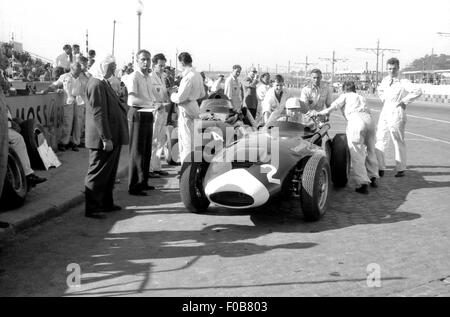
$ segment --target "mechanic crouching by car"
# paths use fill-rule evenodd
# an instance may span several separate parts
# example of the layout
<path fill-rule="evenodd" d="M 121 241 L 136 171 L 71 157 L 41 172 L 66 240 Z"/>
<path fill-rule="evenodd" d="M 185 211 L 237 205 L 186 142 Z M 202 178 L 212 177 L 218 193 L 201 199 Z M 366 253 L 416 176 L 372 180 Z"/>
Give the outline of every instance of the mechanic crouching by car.
<path fill-rule="evenodd" d="M 48 179 L 42 178 L 34 174 L 34 172 L 31 168 L 30 160 L 28 154 L 25 142 L 22 135 L 20 133 L 20 127 L 12 118 L 10 111 L 8 109 L 8 136 L 9 146 L 12 147 L 18 156 L 23 167 L 26 177 L 28 185 L 32 187 L 44 182 Z"/>
<path fill-rule="evenodd" d="M 368 194 L 368 183 L 373 187 L 378 187 L 377 183 L 378 175 L 378 163 L 375 150 L 375 140 L 376 130 L 375 121 L 372 117 L 364 97 L 356 93 L 355 82 L 344 82 L 343 87 L 344 93 L 333 102 L 330 107 L 321 111 L 317 111 L 313 110 L 307 114 L 309 116 L 326 115 L 327 116 L 333 111 L 339 109 L 343 110 L 344 117 L 348 120 L 346 131 L 348 146 L 350 150 L 351 158 L 351 164 L 353 168 L 357 185 L 356 192 L 363 194 Z"/>

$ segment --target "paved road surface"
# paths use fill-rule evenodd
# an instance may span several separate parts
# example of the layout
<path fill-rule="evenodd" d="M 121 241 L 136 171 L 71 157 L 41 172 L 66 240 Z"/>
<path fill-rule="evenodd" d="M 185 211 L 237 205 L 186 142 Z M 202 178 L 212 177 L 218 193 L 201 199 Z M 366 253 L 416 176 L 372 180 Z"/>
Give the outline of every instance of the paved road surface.
<path fill-rule="evenodd" d="M 0 296 L 89 296 L 327 296 L 331 295 L 346 296 L 450 296 L 450 107 L 418 103 L 408 108 L 407 142 L 410 168 L 405 178 L 395 179 L 391 169 L 381 181 L 380 188 L 371 191 L 369 197 L 356 194 L 352 183 L 345 189 L 332 191 L 328 213 L 321 221 L 314 223 L 303 222 L 297 202 L 279 202 L 266 209 L 251 213 L 212 208 L 206 215 L 188 214 L 180 202 L 175 169 L 170 169 L 171 177 L 155 182 L 158 188 L 150 197 L 132 198 L 125 193 L 125 178 L 117 189 L 117 202 L 126 208 L 102 221 L 84 218 L 82 205 L 3 244 L 0 255 Z M 76 262 L 81 268 L 82 278 L 80 287 L 68 287 L 66 266 Z M 367 287 L 367 270 L 370 263 L 380 266 L 381 287 Z M 338 114 L 332 116 L 333 131 L 344 131 L 345 123 Z M 380 109 L 380 102 L 369 101 L 374 110 Z M 388 155 L 388 163 L 393 166 L 393 148 Z"/>

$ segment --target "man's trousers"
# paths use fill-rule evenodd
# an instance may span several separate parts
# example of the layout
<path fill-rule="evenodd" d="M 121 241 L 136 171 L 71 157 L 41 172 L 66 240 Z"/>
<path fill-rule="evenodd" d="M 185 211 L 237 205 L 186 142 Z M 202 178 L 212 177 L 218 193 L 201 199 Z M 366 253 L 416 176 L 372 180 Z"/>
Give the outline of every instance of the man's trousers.
<path fill-rule="evenodd" d="M 81 128 L 81 124 L 82 124 L 80 116 L 79 111 L 82 111 L 81 107 L 79 108 L 76 103 L 71 104 L 67 104 L 63 106 L 63 119 L 62 134 L 61 138 L 60 143 L 64 145 L 68 145 L 71 142 L 76 145 L 80 145 Z"/>
<path fill-rule="evenodd" d="M 150 167 L 150 171 L 154 172 L 155 171 L 161 171 L 161 158 L 163 151 L 164 145 L 166 141 L 167 112 L 163 106 L 161 109 L 155 112 L 153 135 L 152 150 Z"/>
<path fill-rule="evenodd" d="M 389 145 L 391 138 L 393 142 L 395 150 L 395 158 L 396 164 L 395 171 L 397 172 L 406 170 L 406 153 L 405 128 L 407 119 L 406 114 L 404 109 L 390 105 L 384 105 L 379 118 L 376 137 L 376 153 L 380 170 L 386 170 L 385 156 L 385 152 Z"/>
<path fill-rule="evenodd" d="M 130 107 L 128 114 L 128 120 L 130 137 L 129 154 L 130 152 L 129 175 L 129 180 L 128 187 L 129 191 L 142 191 L 148 184 L 149 173 L 152 150 L 153 122 L 153 113 L 149 112 L 138 112 L 138 108 Z"/>
<path fill-rule="evenodd" d="M 114 205 L 113 198 L 113 190 L 116 178 L 119 162 L 121 150 L 121 146 L 114 145 L 113 151 L 107 152 L 103 150 L 89 149 L 89 165 L 85 181 L 85 189 L 86 213 L 107 210 Z"/>

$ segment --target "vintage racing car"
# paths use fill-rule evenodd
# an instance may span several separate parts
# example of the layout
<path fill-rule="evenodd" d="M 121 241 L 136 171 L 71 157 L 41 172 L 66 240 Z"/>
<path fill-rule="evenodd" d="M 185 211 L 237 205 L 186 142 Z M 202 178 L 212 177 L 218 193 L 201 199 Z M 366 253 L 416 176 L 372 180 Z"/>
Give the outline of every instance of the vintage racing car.
<path fill-rule="evenodd" d="M 343 187 L 347 185 L 350 168 L 350 157 L 345 134 L 336 134 L 332 140 L 328 135 L 329 123 L 315 120 L 314 126 L 307 126 L 301 123 L 292 122 L 285 114 L 261 130 L 253 132 L 212 154 L 204 154 L 199 161 L 199 153 L 192 153 L 191 160 L 184 163 L 181 170 L 180 185 L 180 192 L 182 200 L 188 210 L 195 213 L 205 212 L 211 203 L 227 208 L 238 209 L 245 209 L 259 207 L 269 203 L 276 196 L 281 194 L 299 198 L 302 212 L 305 219 L 315 221 L 321 218 L 326 212 L 331 182 L 337 187 Z"/>
<path fill-rule="evenodd" d="M 214 93 L 207 99 L 203 101 L 200 107 L 200 114 L 201 124 L 196 124 L 197 134 L 201 134 L 205 132 L 220 136 L 224 141 L 230 143 L 242 137 L 247 134 L 256 130 L 256 124 L 254 119 L 248 111 L 244 115 L 234 112 L 231 102 L 225 95 L 218 93 Z M 178 144 L 178 128 L 175 120 L 171 120 L 167 127 L 166 133 L 167 139 L 164 150 L 165 158 L 169 165 L 176 165 L 180 163 Z M 224 138 L 224 136 L 232 130 L 233 137 Z"/>

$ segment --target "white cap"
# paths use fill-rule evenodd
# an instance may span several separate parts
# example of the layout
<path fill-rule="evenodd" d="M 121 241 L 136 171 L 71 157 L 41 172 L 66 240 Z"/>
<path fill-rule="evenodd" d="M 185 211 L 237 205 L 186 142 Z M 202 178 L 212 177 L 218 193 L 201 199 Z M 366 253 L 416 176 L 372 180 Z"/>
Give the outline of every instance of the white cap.
<path fill-rule="evenodd" d="M 301 107 L 300 102 L 298 98 L 289 98 L 286 102 L 286 109 L 301 109 Z"/>

